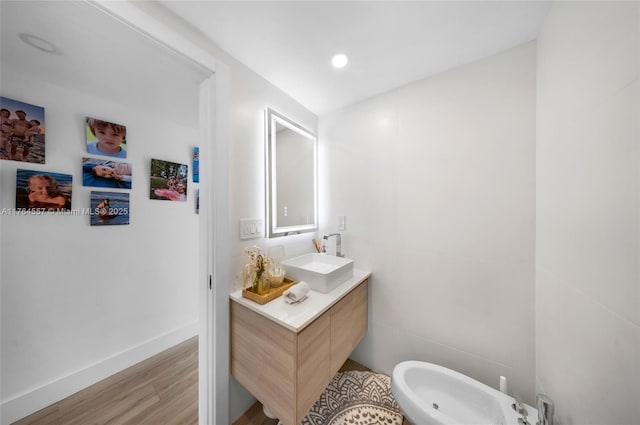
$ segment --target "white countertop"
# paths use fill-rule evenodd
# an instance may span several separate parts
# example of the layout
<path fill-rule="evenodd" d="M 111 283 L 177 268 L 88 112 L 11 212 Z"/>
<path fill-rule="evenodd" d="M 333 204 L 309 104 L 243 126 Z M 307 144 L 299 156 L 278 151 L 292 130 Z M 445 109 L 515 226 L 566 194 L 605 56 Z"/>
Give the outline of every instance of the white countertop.
<path fill-rule="evenodd" d="M 369 277 L 372 273 L 362 270 L 354 269 L 352 277 L 330 292 L 325 294 L 312 290 L 308 293 L 308 297 L 303 302 L 294 304 L 286 304 L 281 296 L 267 303 L 262 305 L 255 302 L 242 296 L 242 290 L 236 291 L 230 294 L 231 300 L 238 303 L 275 322 L 297 333 L 322 314 L 359 284 Z"/>

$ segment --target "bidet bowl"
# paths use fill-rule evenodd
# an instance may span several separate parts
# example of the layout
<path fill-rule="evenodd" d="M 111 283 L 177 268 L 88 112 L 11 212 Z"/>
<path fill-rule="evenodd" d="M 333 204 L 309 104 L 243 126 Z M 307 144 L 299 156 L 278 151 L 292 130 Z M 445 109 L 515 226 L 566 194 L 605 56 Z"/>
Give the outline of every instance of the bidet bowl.
<path fill-rule="evenodd" d="M 507 395 L 463 374 L 435 364 L 417 361 L 405 361 L 396 365 L 392 374 L 391 390 L 399 406 L 411 423 L 425 425 L 487 424 L 500 425 L 517 425 L 520 414 L 513 409 L 514 398 Z M 530 423 L 534 423 L 538 411 L 525 404 Z"/>
<path fill-rule="evenodd" d="M 328 293 L 353 276 L 353 260 L 348 258 L 316 253 L 310 253 L 283 261 L 282 264 L 285 268 L 287 276 L 296 281 L 304 281 L 308 283 L 312 290 L 323 293 Z"/>

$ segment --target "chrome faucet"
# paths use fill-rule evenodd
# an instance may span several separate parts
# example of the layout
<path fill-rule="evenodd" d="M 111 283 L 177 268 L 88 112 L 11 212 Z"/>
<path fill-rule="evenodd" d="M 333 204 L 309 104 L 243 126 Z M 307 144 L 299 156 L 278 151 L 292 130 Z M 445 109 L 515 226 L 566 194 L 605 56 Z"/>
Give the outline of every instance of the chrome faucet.
<path fill-rule="evenodd" d="M 333 233 L 328 235 L 324 235 L 323 238 L 325 241 L 329 239 L 329 237 L 336 236 L 336 256 L 339 257 L 344 257 L 344 256 L 341 251 L 341 234 L 339 233 Z M 323 247 L 323 252 L 327 252 L 324 246 Z"/>
<path fill-rule="evenodd" d="M 536 399 L 536 405 L 538 413 L 538 421 L 537 425 L 553 425 L 554 405 L 553 401 L 545 394 L 537 394 Z"/>

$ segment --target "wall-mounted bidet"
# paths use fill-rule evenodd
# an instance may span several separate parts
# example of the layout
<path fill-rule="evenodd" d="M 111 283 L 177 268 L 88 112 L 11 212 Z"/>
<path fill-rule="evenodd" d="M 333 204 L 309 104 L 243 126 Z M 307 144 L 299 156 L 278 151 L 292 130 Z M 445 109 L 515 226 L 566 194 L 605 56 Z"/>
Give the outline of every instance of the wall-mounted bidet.
<path fill-rule="evenodd" d="M 536 410 L 524 403 L 521 410 L 513 409 L 514 402 L 513 398 L 474 379 L 450 369 L 430 363 L 415 361 L 404 361 L 395 366 L 392 375 L 391 390 L 399 406 L 411 423 L 425 425 L 489 424 L 496 425 L 535 425 Z"/>

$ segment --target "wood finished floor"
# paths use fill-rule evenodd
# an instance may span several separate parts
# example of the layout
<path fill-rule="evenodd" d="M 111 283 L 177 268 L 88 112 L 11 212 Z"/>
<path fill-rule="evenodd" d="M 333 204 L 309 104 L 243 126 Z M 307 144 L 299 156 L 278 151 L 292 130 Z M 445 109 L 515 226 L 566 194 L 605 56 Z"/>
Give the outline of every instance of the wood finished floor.
<path fill-rule="evenodd" d="M 108 424 L 135 425 L 198 425 L 198 338 L 194 337 L 91 386 L 16 422 L 12 425 L 104 425 Z M 278 421 L 265 416 L 260 403 L 256 402 L 239 418 L 232 425 L 277 425 Z M 366 371 L 371 370 L 356 362 L 348 359 L 339 371 L 358 370 Z M 411 425 L 405 418 L 403 425 Z"/>
<path fill-rule="evenodd" d="M 86 425 L 111 424 L 134 425 L 198 425 L 198 338 L 194 337 L 135 365 L 16 422 L 17 425 Z"/>

